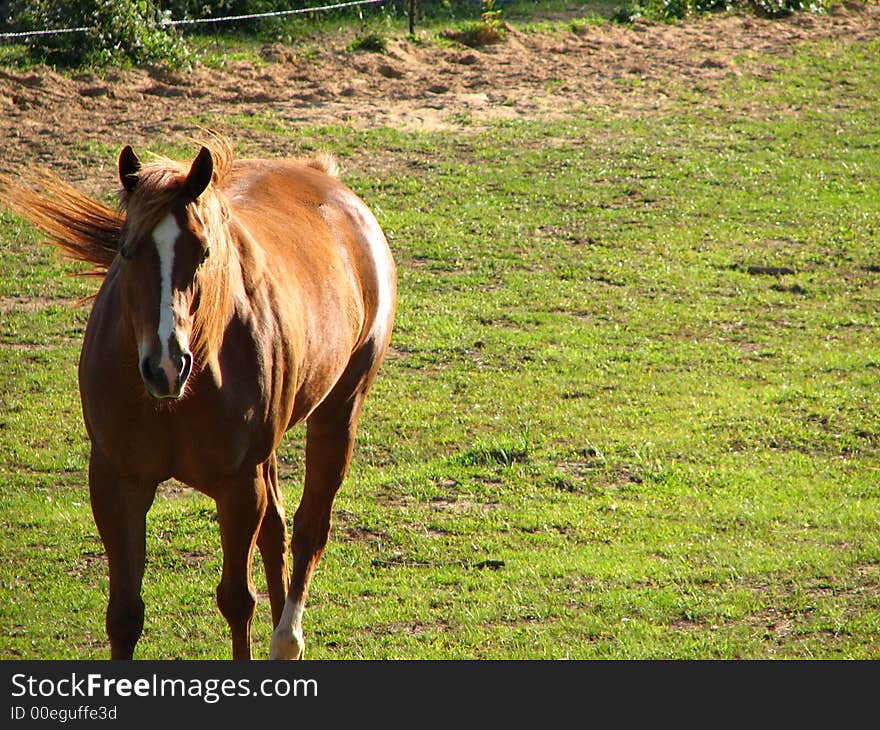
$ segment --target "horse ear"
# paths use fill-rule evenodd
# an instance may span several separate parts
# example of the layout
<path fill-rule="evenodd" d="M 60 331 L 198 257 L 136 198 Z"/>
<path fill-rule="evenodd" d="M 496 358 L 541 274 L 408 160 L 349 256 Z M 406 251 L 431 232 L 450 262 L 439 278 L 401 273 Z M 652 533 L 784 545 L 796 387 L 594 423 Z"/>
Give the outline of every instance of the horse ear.
<path fill-rule="evenodd" d="M 141 168 L 141 162 L 129 144 L 121 152 L 118 163 L 120 180 L 123 186 L 128 192 L 132 192 L 137 185 L 138 179 L 138 174 Z"/>
<path fill-rule="evenodd" d="M 186 181 L 186 189 L 191 200 L 194 201 L 201 195 L 211 182 L 213 171 L 213 160 L 210 152 L 206 147 L 202 147 L 199 153 L 195 159 L 187 176 Z"/>

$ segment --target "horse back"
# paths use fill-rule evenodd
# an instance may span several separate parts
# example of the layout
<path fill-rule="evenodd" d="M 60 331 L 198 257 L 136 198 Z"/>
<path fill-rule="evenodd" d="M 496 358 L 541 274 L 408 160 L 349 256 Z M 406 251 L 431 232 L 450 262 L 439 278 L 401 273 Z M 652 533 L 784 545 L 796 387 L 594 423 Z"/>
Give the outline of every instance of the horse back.
<path fill-rule="evenodd" d="M 324 309 L 333 295 L 351 298 L 345 305 L 351 324 L 358 330 L 358 344 L 371 336 L 387 344 L 396 296 L 396 270 L 384 234 L 372 213 L 358 196 L 319 162 L 294 160 L 242 160 L 236 162 L 226 192 L 234 215 L 244 226 L 264 257 L 264 266 L 286 273 L 306 290 L 303 295 L 310 298 L 303 306 Z"/>

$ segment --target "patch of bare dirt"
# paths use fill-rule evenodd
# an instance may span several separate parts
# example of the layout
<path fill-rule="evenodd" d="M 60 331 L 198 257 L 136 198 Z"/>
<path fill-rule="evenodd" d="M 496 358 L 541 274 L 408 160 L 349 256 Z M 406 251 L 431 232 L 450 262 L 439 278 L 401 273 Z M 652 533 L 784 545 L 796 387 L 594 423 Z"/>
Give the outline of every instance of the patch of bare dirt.
<path fill-rule="evenodd" d="M 70 307 L 72 304 L 72 300 L 58 297 L 30 296 L 21 295 L 17 296 L 0 296 L 0 314 L 8 314 L 14 311 L 23 311 L 28 312 L 41 311 L 49 307 Z"/>
<path fill-rule="evenodd" d="M 827 16 L 801 15 L 774 21 L 743 15 L 728 15 L 673 24 L 603 25 L 582 32 L 539 33 L 510 30 L 504 42 L 479 49 L 395 40 L 384 54 L 327 49 L 316 58 L 301 58 L 293 48 L 276 45 L 264 47 L 260 62 L 231 61 L 223 70 L 201 67 L 191 71 L 144 69 L 63 75 L 46 68 L 18 71 L 0 68 L 0 158 L 5 168 L 27 165 L 48 166 L 79 183 L 105 191 L 115 175 L 115 159 L 107 159 L 106 147 L 117 149 L 128 143 L 147 149 L 157 140 L 194 133 L 194 116 L 234 137 L 241 151 L 271 155 L 295 153 L 295 140 L 249 130 L 246 135 L 235 135 L 235 117 L 267 114 L 292 128 L 338 123 L 368 126 L 386 125 L 406 130 L 453 129 L 498 118 L 563 117 L 586 105 L 607 107 L 627 115 L 665 107 L 670 82 L 687 84 L 709 93 L 728 77 L 765 70 L 749 68 L 749 51 L 782 58 L 800 43 L 827 38 L 867 41 L 880 38 L 880 5 L 855 4 L 835 7 Z"/>

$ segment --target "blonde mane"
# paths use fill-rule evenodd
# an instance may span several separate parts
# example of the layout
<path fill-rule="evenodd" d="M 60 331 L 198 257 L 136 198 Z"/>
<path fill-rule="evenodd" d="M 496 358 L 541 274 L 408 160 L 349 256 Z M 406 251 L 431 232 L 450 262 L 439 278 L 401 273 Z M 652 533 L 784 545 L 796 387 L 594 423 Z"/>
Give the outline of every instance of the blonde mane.
<path fill-rule="evenodd" d="M 127 213 L 126 238 L 136 241 L 147 236 L 170 209 L 192 201 L 186 200 L 185 181 L 190 168 L 188 163 L 157 155 L 141 166 L 137 175 L 136 186 L 130 191 L 124 187 L 119 190 L 120 209 Z M 193 140 L 210 151 L 213 164 L 212 180 L 208 188 L 196 202 L 200 214 L 211 205 L 205 202 L 217 197 L 217 189 L 222 185 L 232 169 L 234 158 L 232 147 L 228 139 L 212 132 L 205 140 Z M 224 201 L 218 201 L 222 206 Z"/>

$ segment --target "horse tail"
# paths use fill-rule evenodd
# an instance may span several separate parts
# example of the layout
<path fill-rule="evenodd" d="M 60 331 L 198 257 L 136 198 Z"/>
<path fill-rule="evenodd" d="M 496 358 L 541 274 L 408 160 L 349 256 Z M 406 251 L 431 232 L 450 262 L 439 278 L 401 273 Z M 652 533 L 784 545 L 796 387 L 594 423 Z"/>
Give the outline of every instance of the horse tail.
<path fill-rule="evenodd" d="M 103 277 L 116 257 L 124 219 L 121 213 L 81 192 L 71 185 L 48 172 L 22 174 L 15 179 L 8 175 L 0 175 L 0 204 L 38 228 L 47 238 L 45 242 L 58 248 L 69 258 L 90 264 L 94 267 L 82 275 Z"/>

